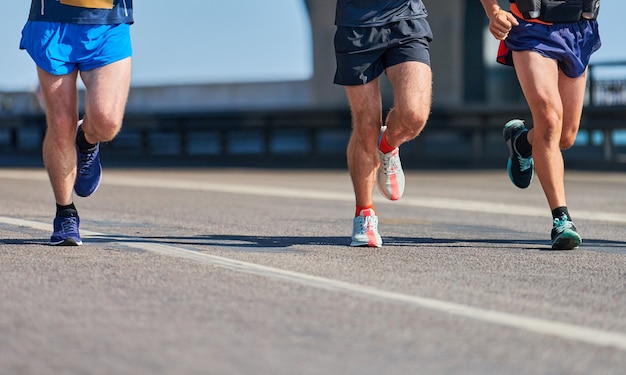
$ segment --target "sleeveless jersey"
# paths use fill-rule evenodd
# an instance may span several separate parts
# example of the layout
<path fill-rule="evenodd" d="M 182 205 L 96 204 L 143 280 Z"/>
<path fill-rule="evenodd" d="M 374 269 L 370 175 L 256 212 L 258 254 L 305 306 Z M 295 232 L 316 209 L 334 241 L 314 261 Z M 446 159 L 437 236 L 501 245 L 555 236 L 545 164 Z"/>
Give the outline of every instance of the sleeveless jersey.
<path fill-rule="evenodd" d="M 133 7 L 132 0 L 32 0 L 29 18 L 29 21 L 40 21 L 79 24 L 97 25 L 133 23 Z"/>

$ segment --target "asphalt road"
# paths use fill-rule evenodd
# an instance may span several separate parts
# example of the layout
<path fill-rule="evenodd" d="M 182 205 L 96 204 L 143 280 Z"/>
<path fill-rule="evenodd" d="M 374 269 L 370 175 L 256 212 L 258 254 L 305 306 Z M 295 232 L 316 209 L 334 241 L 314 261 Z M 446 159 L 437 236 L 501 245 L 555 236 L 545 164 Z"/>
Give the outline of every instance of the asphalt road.
<path fill-rule="evenodd" d="M 0 374 L 569 374 L 626 374 L 626 173 L 567 173 L 569 208 L 585 242 L 578 251 L 549 251 L 550 214 L 537 180 L 526 191 L 512 187 L 504 171 L 408 172 L 406 194 L 399 202 L 387 202 L 377 194 L 376 203 L 384 245 L 381 249 L 348 247 L 354 209 L 350 179 L 345 171 L 289 171 L 222 169 L 105 170 L 103 185 L 92 197 L 75 199 L 81 217 L 82 247 L 48 247 L 54 204 L 45 173 L 42 169 L 0 169 Z"/>

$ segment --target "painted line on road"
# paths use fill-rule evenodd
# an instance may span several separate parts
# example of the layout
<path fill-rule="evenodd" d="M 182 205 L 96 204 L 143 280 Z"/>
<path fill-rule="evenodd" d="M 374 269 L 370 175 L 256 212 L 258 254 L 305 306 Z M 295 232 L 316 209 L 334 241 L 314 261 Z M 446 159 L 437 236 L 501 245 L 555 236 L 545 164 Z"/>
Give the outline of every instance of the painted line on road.
<path fill-rule="evenodd" d="M 112 185 L 130 187 L 146 187 L 201 191 L 288 198 L 308 199 L 332 201 L 346 201 L 351 202 L 355 199 L 351 191 L 343 193 L 331 191 L 322 191 L 297 188 L 285 188 L 270 186 L 224 184 L 190 181 L 181 181 L 157 179 L 142 179 L 118 176 L 111 176 L 107 183 Z M 539 217 L 546 217 L 547 208 L 533 207 L 500 203 L 431 197 L 416 198 L 404 196 L 399 204 L 416 207 L 500 214 Z M 626 214 L 603 212 L 582 211 L 576 210 L 576 219 L 620 223 L 626 223 Z M 386 200 L 377 203 L 384 203 L 395 204 Z"/>
<path fill-rule="evenodd" d="M 326 191 L 245 184 L 231 184 L 184 180 L 169 180 L 157 178 L 133 177 L 114 175 L 107 175 L 102 185 L 145 188 L 157 188 L 181 190 L 215 192 L 284 198 L 308 199 L 330 201 L 352 202 L 354 197 L 351 191 L 347 192 Z M 546 217 L 548 208 L 544 207 L 538 207 L 479 201 L 430 197 L 417 198 L 404 196 L 400 202 L 390 202 L 386 200 L 381 200 L 376 204 L 399 204 L 406 206 L 460 211 L 534 217 Z M 626 214 L 605 212 L 576 210 L 576 219 L 624 224 L 626 224 Z M 9 170 L 0 170 L 0 178 L 48 181 L 47 175 L 39 171 Z"/>
<path fill-rule="evenodd" d="M 309 287 L 347 294 L 351 296 L 371 298 L 388 302 L 401 303 L 418 308 L 447 313 L 456 316 L 518 329 L 525 331 L 603 347 L 611 347 L 626 351 L 626 335 L 582 326 L 485 309 L 423 297 L 387 291 L 366 286 L 255 264 L 212 255 L 164 244 L 145 242 L 140 238 L 130 241 L 128 239 L 91 231 L 81 230 L 84 238 L 107 239 L 114 243 L 119 243 L 129 248 L 138 249 L 171 257 L 189 260 L 216 267 L 278 280 L 296 283 Z M 26 227 L 51 232 L 52 226 L 45 223 L 0 216 L 0 223 L 20 227 Z"/>

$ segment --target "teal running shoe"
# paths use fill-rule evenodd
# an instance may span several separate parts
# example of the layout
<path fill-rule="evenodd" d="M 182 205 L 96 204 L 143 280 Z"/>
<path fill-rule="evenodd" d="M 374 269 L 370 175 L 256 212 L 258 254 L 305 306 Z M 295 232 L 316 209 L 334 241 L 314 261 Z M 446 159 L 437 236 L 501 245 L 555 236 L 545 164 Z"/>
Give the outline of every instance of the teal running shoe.
<path fill-rule="evenodd" d="M 576 228 L 573 222 L 569 220 L 565 214 L 559 218 L 555 218 L 553 222 L 553 228 L 551 232 L 552 244 L 552 250 L 571 250 L 577 248 L 582 242 L 581 236 L 576 232 Z"/>
<path fill-rule="evenodd" d="M 534 164 L 532 156 L 525 158 L 520 155 L 516 148 L 515 143 L 518 137 L 525 132 L 529 132 L 522 120 L 515 119 L 508 122 L 503 129 L 503 135 L 510 152 L 507 165 L 507 170 L 511 181 L 519 188 L 527 188 L 530 184 L 533 178 L 534 172 Z"/>

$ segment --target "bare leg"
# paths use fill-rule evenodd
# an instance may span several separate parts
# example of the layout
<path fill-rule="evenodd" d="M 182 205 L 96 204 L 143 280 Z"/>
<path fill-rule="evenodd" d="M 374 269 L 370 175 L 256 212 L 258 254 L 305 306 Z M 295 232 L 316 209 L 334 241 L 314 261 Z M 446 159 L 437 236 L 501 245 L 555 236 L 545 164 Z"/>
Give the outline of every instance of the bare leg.
<path fill-rule="evenodd" d="M 75 140 L 78 117 L 77 72 L 61 76 L 52 75 L 38 68 L 40 84 L 46 108 L 47 128 L 43 146 L 43 157 L 52 187 L 56 202 L 61 205 L 67 205 L 73 202 L 73 188 L 76 175 L 76 157 Z M 131 59 L 127 58 L 104 67 L 80 73 L 87 89 L 86 115 L 83 127 L 88 142 L 95 143 L 112 139 L 119 131 L 122 121 L 130 84 Z"/>
<path fill-rule="evenodd" d="M 82 126 L 86 138 L 89 143 L 103 142 L 112 140 L 117 134 L 121 128 L 129 91 L 132 67 L 131 58 L 127 58 L 94 70 L 81 72 L 81 77 L 87 89 L 85 109 L 85 115 Z"/>
<path fill-rule="evenodd" d="M 428 65 L 417 62 L 407 62 L 387 68 L 386 73 L 392 83 L 394 91 L 394 107 L 388 115 L 386 120 L 387 130 L 386 138 L 390 145 L 398 147 L 404 143 L 416 138 L 421 132 L 425 126 L 430 113 L 432 98 L 432 72 Z"/>
<path fill-rule="evenodd" d="M 564 166 L 561 148 L 571 147 L 575 139 L 581 117 L 585 86 L 585 75 L 574 79 L 567 77 L 559 70 L 555 61 L 544 57 L 536 53 L 527 51 L 523 52 L 514 52 L 514 57 L 517 74 L 532 114 L 534 126 L 530 132 L 528 138 L 533 147 L 533 156 L 536 171 L 551 210 L 561 206 L 567 206 L 564 183 Z"/>
<path fill-rule="evenodd" d="M 367 84 L 359 86 L 350 86 L 346 88 L 351 107 L 353 119 L 353 130 L 348 147 L 348 163 L 353 183 L 357 206 L 369 206 L 373 204 L 372 196 L 376 181 L 376 171 L 380 163 L 377 144 L 382 124 L 382 114 L 379 78 Z M 430 67 L 426 64 L 415 62 L 408 62 L 389 67 L 386 72 L 391 81 L 394 88 L 394 108 L 387 117 L 387 141 L 397 147 L 419 135 L 426 123 L 430 110 L 432 95 L 432 75 Z"/>
<path fill-rule="evenodd" d="M 347 149 L 347 160 L 355 194 L 356 206 L 373 206 L 372 196 L 376 182 L 376 171 L 380 162 L 377 145 L 382 123 L 382 104 L 379 83 L 379 78 L 364 85 L 345 87 L 352 111 L 353 128 Z"/>
<path fill-rule="evenodd" d="M 61 205 L 68 205 L 72 203 L 72 194 L 73 186 L 76 175 L 76 157 L 75 142 L 76 126 L 78 119 L 76 82 L 77 78 L 76 72 L 67 75 L 59 76 L 52 75 L 38 68 L 38 72 L 42 93 L 46 107 L 47 129 L 43 144 L 43 159 L 52 187 L 56 202 Z"/>

